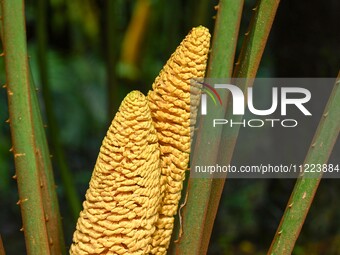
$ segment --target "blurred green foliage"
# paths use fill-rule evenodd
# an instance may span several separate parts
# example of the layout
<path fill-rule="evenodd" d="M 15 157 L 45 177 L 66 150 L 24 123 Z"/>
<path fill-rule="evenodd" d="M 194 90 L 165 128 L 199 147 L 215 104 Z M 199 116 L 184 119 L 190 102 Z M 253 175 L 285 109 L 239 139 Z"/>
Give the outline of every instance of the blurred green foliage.
<path fill-rule="evenodd" d="M 106 0 L 51 0 L 48 4 L 48 55 L 48 71 L 54 109 L 59 126 L 60 139 L 81 198 L 84 197 L 101 142 L 113 115 L 108 111 L 107 76 L 106 59 L 109 45 L 106 44 L 107 31 Z M 339 52 L 340 36 L 338 29 L 338 13 L 340 2 L 331 0 L 321 1 L 314 0 L 308 1 L 308 5 L 302 1 L 284 0 L 280 5 L 260 68 L 258 77 L 333 77 L 337 74 L 340 56 Z M 130 90 L 137 89 L 146 93 L 159 71 L 178 44 L 192 26 L 202 24 L 213 30 L 216 1 L 176 0 L 172 1 L 150 0 L 151 7 L 150 16 L 140 49 L 139 58 L 137 65 L 139 77 L 130 79 L 118 72 L 118 67 L 123 38 L 133 14 L 133 10 L 136 0 L 117 0 L 114 14 L 115 25 L 114 36 L 115 68 L 109 71 L 115 78 L 119 93 L 116 97 L 120 101 Z M 213 233 L 209 254 L 264 254 L 270 244 L 293 186 L 294 180 L 234 180 L 227 180 L 223 197 Z M 310 254 L 339 254 L 340 204 L 336 203 L 340 191 L 339 180 L 323 180 L 294 252 L 295 255 Z M 20 208 L 15 204 L 18 198 L 16 183 L 10 177 L 15 173 L 12 155 L 8 151 L 11 146 L 9 127 L 4 121 L 8 118 L 6 92 L 1 89 L 0 96 L 0 205 L 0 230 L 6 251 L 10 254 L 24 254 L 24 240 L 21 231 Z M 262 161 L 268 151 L 274 150 L 278 161 L 302 161 L 315 129 L 311 128 L 298 131 L 296 135 L 290 134 L 290 139 L 271 130 L 252 131 L 247 129 L 242 129 L 233 161 L 239 163 Z M 26 1 L 26 14 L 30 61 L 34 79 L 39 89 L 36 49 L 34 1 Z M 65 201 L 65 196 L 57 167 L 54 167 L 67 244 L 70 244 L 74 226 Z M 245 33 L 256 0 L 246 0 L 240 33 Z M 0 58 L 0 82 L 5 85 L 4 60 Z M 338 142 L 331 160 L 339 161 L 340 147 Z M 306 141 L 292 148 L 291 144 L 294 139 Z M 44 102 L 38 89 L 42 107 L 44 113 Z M 320 93 L 327 97 L 327 90 L 320 89 Z"/>

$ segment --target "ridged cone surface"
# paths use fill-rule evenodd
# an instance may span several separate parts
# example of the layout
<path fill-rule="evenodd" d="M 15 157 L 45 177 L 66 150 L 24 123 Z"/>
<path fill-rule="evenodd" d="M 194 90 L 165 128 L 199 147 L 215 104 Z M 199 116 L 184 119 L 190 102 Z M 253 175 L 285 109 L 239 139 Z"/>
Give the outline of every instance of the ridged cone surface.
<path fill-rule="evenodd" d="M 123 101 L 103 141 L 86 195 L 86 200 L 83 204 L 83 209 L 78 220 L 76 230 L 73 237 L 73 243 L 70 249 L 70 254 L 80 255 L 85 254 L 148 254 L 151 250 L 151 239 L 155 229 L 155 225 L 157 221 L 160 202 L 160 153 L 156 131 L 153 125 L 149 108 L 145 96 L 137 91 L 132 91 Z"/>
<path fill-rule="evenodd" d="M 157 133 L 161 152 L 161 168 L 162 200 L 155 232 L 152 237 L 152 247 L 151 254 L 166 254 L 169 245 L 174 223 L 174 216 L 177 212 L 186 171 L 188 167 L 190 149 L 191 133 L 194 133 L 190 129 L 195 123 L 196 116 L 191 116 L 190 112 L 191 108 L 196 113 L 199 100 L 199 89 L 192 90 L 190 83 L 191 78 L 204 78 L 210 43 L 210 35 L 208 29 L 201 26 L 192 29 L 173 54 L 163 68 L 153 84 L 153 91 L 148 92 L 148 98 L 152 116 Z M 193 90 L 196 95 L 192 95 Z"/>

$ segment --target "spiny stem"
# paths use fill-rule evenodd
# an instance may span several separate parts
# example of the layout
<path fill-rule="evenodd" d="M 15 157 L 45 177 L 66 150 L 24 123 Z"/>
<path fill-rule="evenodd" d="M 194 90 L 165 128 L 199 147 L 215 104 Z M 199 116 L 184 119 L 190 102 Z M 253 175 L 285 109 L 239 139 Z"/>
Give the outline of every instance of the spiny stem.
<path fill-rule="evenodd" d="M 52 166 L 45 132 L 40 111 L 38 99 L 36 94 L 36 90 L 32 78 L 30 83 L 31 87 L 31 97 L 33 121 L 35 136 L 36 155 L 38 158 L 39 175 L 45 215 L 45 219 L 49 238 L 50 249 L 52 254 L 66 254 L 65 246 L 58 201 L 55 185 Z"/>
<path fill-rule="evenodd" d="M 21 208 L 23 223 L 23 228 L 25 235 L 27 254 L 50 254 L 49 250 L 48 237 L 45 222 L 45 217 L 40 186 L 38 163 L 39 161 L 36 154 L 35 140 L 30 92 L 29 69 L 28 65 L 25 27 L 24 2 L 20 0 L 2 0 L 3 28 L 3 41 L 5 56 L 6 73 L 10 123 L 17 180 L 19 192 L 19 203 Z"/>
<path fill-rule="evenodd" d="M 183 221 L 183 236 L 176 247 L 177 253 L 184 253 L 198 254 L 207 252 L 210 237 L 215 217 L 217 212 L 220 199 L 223 190 L 225 179 L 190 179 L 188 185 L 188 200 L 187 204 L 184 208 Z M 232 73 L 232 69 L 240 19 L 240 15 L 242 11 L 243 2 L 239 1 L 232 2 L 220 1 L 217 8 L 219 12 L 217 18 L 210 63 L 208 69 L 208 77 L 217 78 L 230 78 Z M 223 103 L 223 109 L 214 111 L 214 115 L 210 114 L 201 119 L 198 130 L 196 143 L 192 153 L 192 159 L 191 166 L 200 165 L 213 165 L 217 162 L 226 165 L 230 163 L 238 134 L 238 128 L 232 129 L 225 129 L 219 128 L 209 129 L 208 126 L 214 117 L 220 118 L 231 114 L 231 107 L 227 107 L 228 103 L 228 94 L 224 94 L 222 99 Z M 250 29 L 246 36 L 234 75 L 236 77 L 246 77 L 251 78 L 255 77 L 277 9 L 279 2 L 278 0 L 262 0 L 257 6 L 250 27 Z M 244 92 L 249 83 L 237 84 Z M 209 151 L 209 155 L 206 154 L 206 144 L 210 144 Z"/>
<path fill-rule="evenodd" d="M 275 16 L 279 4 L 279 0 L 261 0 L 254 9 L 254 14 L 248 30 L 246 34 L 238 60 L 233 73 L 233 77 L 237 78 L 246 77 L 243 83 L 238 82 L 236 85 L 245 92 L 247 87 L 251 85 L 252 78 L 255 78 L 266 44 Z M 239 130 L 239 126 L 235 126 L 232 128 L 223 127 L 220 142 L 220 147 L 218 153 L 218 158 L 217 162 L 222 165 L 230 165 L 237 139 Z M 219 201 L 223 191 L 225 180 L 225 178 L 216 178 L 212 180 L 212 190 L 209 202 L 209 208 L 208 215 L 214 213 L 216 214 L 218 209 L 216 206 Z M 227 101 L 227 110 L 224 119 L 232 119 L 236 122 L 242 122 L 242 116 L 234 116 L 232 113 L 231 101 Z"/>
<path fill-rule="evenodd" d="M 188 199 L 187 203 L 183 208 L 183 234 L 176 244 L 173 244 L 174 248 L 171 254 L 205 254 L 208 248 L 210 236 L 216 212 L 209 213 L 209 202 L 212 185 L 212 179 L 195 179 L 191 178 L 188 182 Z M 239 27 L 243 5 L 243 1 L 231 1 L 221 0 L 219 4 L 218 13 L 213 41 L 212 50 L 208 71 L 208 76 L 213 77 L 227 77 L 231 75 L 233 65 Z M 192 158 L 191 166 L 211 164 L 205 161 L 213 162 L 216 159 L 219 146 L 219 141 L 222 130 L 220 128 L 212 130 L 206 127 L 210 126 L 212 115 L 208 115 L 200 119 L 196 142 L 191 152 Z M 223 116 L 225 112 L 224 107 L 219 107 L 216 114 L 218 116 Z M 226 101 L 226 95 L 221 95 L 223 104 Z M 209 155 L 207 155 L 206 144 L 210 144 L 209 151 Z M 214 201 L 217 202 L 216 209 L 219 201 Z"/>
<path fill-rule="evenodd" d="M 245 34 L 245 37 L 238 60 L 235 65 L 236 65 L 234 70 L 233 77 L 240 78 L 255 78 L 264 50 L 276 13 L 280 0 L 260 0 L 257 4 L 253 9 L 254 13 L 248 30 Z"/>
<path fill-rule="evenodd" d="M 267 255 L 274 255 L 278 254 L 283 255 L 290 254 L 293 250 L 296 241 L 299 235 L 310 207 L 312 203 L 320 181 L 322 177 L 322 170 L 320 173 L 316 172 L 304 172 L 303 175 L 298 178 L 278 228 Z M 339 135 L 340 129 L 340 71 L 337 80 L 324 111 L 304 162 L 304 165 L 317 164 L 326 164 L 333 149 L 335 143 Z"/>

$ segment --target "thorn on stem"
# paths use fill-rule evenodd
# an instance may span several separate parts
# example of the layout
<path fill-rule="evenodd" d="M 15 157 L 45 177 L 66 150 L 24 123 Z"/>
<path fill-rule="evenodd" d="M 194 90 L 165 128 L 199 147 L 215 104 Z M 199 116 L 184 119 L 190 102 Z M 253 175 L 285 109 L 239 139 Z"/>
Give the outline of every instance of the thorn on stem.
<path fill-rule="evenodd" d="M 13 152 L 13 145 L 9 150 L 9 152 Z"/>
<path fill-rule="evenodd" d="M 3 51 L 1 54 L 0 52 L 0 57 L 3 57 L 5 55 Z"/>
<path fill-rule="evenodd" d="M 17 175 L 13 175 L 12 177 L 15 181 L 17 179 Z"/>
<path fill-rule="evenodd" d="M 7 84 L 5 84 L 1 87 L 5 89 L 7 88 Z"/>
<path fill-rule="evenodd" d="M 324 116 L 322 117 L 326 118 L 328 116 L 329 112 L 328 111 L 322 115 Z"/>
<path fill-rule="evenodd" d="M 27 154 L 23 153 L 14 153 L 14 156 L 15 158 L 24 156 Z"/>
<path fill-rule="evenodd" d="M 4 122 L 9 123 L 10 123 L 10 119 L 8 119 Z"/>
<path fill-rule="evenodd" d="M 21 200 L 20 198 L 16 204 L 19 205 L 22 203 L 26 202 L 27 201 L 29 200 L 26 198 Z"/>
<path fill-rule="evenodd" d="M 23 226 L 20 230 L 20 232 L 23 232 L 24 231 L 24 227 Z"/>
<path fill-rule="evenodd" d="M 216 11 L 219 9 L 219 5 L 215 5 L 214 8 Z"/>

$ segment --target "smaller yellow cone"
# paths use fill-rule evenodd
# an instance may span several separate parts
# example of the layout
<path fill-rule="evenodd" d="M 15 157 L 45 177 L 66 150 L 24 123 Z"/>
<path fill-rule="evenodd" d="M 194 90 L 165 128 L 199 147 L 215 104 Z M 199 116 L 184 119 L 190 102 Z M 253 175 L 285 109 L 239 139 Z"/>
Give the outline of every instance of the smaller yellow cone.
<path fill-rule="evenodd" d="M 87 254 L 148 254 L 151 249 L 151 237 L 155 229 L 155 224 L 158 219 L 158 213 L 160 202 L 160 155 L 158 141 L 155 129 L 153 125 L 149 108 L 145 96 L 137 91 L 130 92 L 122 103 L 103 141 L 86 195 L 86 200 L 83 204 L 83 209 L 78 220 L 76 230 L 73 236 L 73 243 L 70 249 L 70 254 L 78 255 Z"/>

